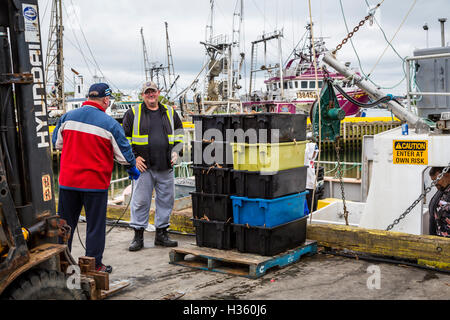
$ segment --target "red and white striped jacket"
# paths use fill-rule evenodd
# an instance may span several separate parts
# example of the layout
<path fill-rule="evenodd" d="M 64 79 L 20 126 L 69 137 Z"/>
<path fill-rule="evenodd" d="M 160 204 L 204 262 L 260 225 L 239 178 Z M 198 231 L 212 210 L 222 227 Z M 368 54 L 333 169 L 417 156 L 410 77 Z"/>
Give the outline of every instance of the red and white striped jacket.
<path fill-rule="evenodd" d="M 110 184 L 114 160 L 123 165 L 132 166 L 136 164 L 135 158 L 130 145 L 125 136 L 123 129 L 117 121 L 110 117 L 100 105 L 92 101 L 86 101 L 81 108 L 71 111 L 61 117 L 53 133 L 53 146 L 58 150 L 62 150 L 60 167 L 59 184 L 61 189 L 95 192 L 108 190 Z"/>

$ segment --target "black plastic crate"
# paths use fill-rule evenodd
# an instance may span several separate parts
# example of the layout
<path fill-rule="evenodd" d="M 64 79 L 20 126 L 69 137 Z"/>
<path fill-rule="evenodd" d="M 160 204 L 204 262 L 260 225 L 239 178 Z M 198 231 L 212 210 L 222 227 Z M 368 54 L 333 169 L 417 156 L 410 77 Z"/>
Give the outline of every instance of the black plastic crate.
<path fill-rule="evenodd" d="M 255 129 L 256 137 L 257 141 L 252 141 L 249 139 L 255 139 L 254 136 L 248 135 L 244 136 L 244 141 L 238 141 L 236 134 L 234 138 L 227 137 L 227 141 L 243 143 L 278 143 L 297 141 L 306 141 L 307 115 L 299 114 L 262 113 L 254 113 L 256 114 L 234 115 L 231 116 L 231 123 L 230 127 L 235 130 L 240 129 L 247 133 L 249 129 Z M 271 130 L 278 130 L 278 134 L 272 140 L 272 134 Z M 266 134 L 261 135 L 260 129 L 268 130 Z"/>
<path fill-rule="evenodd" d="M 226 141 L 226 130 L 231 129 L 231 115 L 223 114 L 225 115 L 193 115 L 192 120 L 195 126 L 195 138 L 197 141 L 204 140 Z"/>
<path fill-rule="evenodd" d="M 255 227 L 251 227 L 244 225 L 233 225 L 233 229 L 236 237 L 236 246 L 239 252 L 246 253 L 253 253 L 268 256 L 273 256 L 294 248 L 301 246 L 306 240 L 307 216 L 302 218 L 273 228 Z"/>
<path fill-rule="evenodd" d="M 270 199 L 287 196 L 291 194 L 300 193 L 306 190 L 307 171 L 308 167 L 307 166 L 286 170 L 279 171 L 271 174 L 260 174 L 260 172 L 239 171 L 233 170 L 233 179 L 237 197 L 238 196 L 252 198 Z"/>
<path fill-rule="evenodd" d="M 193 224 L 195 228 L 196 234 L 196 240 L 197 246 L 201 247 L 216 248 L 216 249 L 229 250 L 235 248 L 235 239 L 233 231 L 233 228 L 231 223 L 193 219 Z"/>
<path fill-rule="evenodd" d="M 209 194 L 203 193 L 191 192 L 192 200 L 193 217 L 196 219 L 201 219 L 207 217 L 210 221 L 231 222 L 233 221 L 233 215 L 232 202 L 229 195 Z"/>
<path fill-rule="evenodd" d="M 232 174 L 233 170 L 229 168 L 206 167 L 198 166 L 194 166 L 192 167 L 195 180 L 196 192 L 201 192 L 209 194 L 215 194 L 228 195 L 235 194 L 236 190 L 235 185 L 233 182 Z"/>
<path fill-rule="evenodd" d="M 229 143 L 217 141 L 212 142 L 198 141 L 191 141 L 191 160 L 195 166 L 201 166 L 208 167 L 215 166 L 216 164 L 222 167 L 230 168 L 233 167 L 233 154 L 231 145 Z"/>

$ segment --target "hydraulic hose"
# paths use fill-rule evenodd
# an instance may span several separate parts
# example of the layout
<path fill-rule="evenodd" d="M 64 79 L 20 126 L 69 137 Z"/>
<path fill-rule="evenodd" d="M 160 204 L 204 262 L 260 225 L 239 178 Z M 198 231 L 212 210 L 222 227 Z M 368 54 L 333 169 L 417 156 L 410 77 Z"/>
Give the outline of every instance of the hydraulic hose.
<path fill-rule="evenodd" d="M 371 103 L 365 104 L 360 102 L 356 100 L 345 92 L 341 87 L 335 84 L 332 85 L 348 100 L 352 103 L 360 107 L 365 108 L 369 108 L 374 107 L 382 103 L 386 103 L 394 99 L 395 98 L 391 95 L 386 96 L 378 100 Z"/>

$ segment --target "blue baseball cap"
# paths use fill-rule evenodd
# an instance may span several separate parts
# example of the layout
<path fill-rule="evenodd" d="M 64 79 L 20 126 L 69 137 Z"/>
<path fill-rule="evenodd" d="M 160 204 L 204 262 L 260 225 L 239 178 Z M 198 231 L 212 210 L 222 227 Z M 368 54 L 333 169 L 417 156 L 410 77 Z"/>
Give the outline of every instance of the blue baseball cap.
<path fill-rule="evenodd" d="M 101 98 L 105 97 L 110 96 L 112 95 L 112 91 L 107 83 L 97 83 L 92 85 L 91 85 L 88 96 L 91 98 Z"/>

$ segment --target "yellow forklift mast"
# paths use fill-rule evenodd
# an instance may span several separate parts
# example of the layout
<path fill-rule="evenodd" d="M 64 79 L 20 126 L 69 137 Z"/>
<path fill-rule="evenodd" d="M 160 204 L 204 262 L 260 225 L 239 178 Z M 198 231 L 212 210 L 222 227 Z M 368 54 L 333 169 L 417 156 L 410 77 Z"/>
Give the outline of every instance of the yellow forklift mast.
<path fill-rule="evenodd" d="M 38 0 L 0 0 L 0 299 L 101 299 L 127 285 L 123 283 L 110 288 L 108 274 L 95 271 L 93 258 L 83 257 L 76 263 L 70 253 L 66 244 L 71 231 L 69 226 L 56 214 L 52 165 L 52 157 L 47 112 L 45 74 L 42 51 L 38 4 Z"/>

